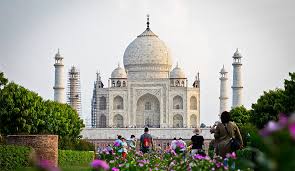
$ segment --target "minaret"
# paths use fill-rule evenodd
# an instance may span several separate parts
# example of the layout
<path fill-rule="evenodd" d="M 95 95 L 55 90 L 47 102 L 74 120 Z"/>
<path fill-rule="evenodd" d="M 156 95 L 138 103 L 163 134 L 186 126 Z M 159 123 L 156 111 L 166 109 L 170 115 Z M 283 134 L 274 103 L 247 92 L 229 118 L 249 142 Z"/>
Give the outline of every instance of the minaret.
<path fill-rule="evenodd" d="M 224 111 L 228 111 L 228 82 L 227 73 L 228 73 L 225 69 L 223 64 L 223 67 L 220 72 L 221 75 L 220 80 L 220 98 L 219 96 L 220 102 L 220 108 L 219 115 Z"/>
<path fill-rule="evenodd" d="M 242 66 L 241 59 L 242 57 L 238 50 L 239 49 L 237 49 L 233 56 L 234 61 L 233 62 L 233 78 L 232 93 L 233 97 L 232 102 L 232 108 L 234 108 L 242 105 L 242 99 L 243 95 L 242 92 L 243 88 L 242 83 Z"/>
<path fill-rule="evenodd" d="M 55 56 L 55 65 L 54 63 L 55 71 L 55 84 L 53 88 L 54 90 L 54 101 L 56 101 L 60 103 L 65 103 L 65 95 L 64 74 L 64 70 L 63 57 L 60 55 L 59 48 L 58 51 L 56 55 Z"/>
<path fill-rule="evenodd" d="M 81 99 L 80 82 L 80 73 L 77 69 L 76 67 L 72 66 L 68 73 L 68 91 L 67 96 L 68 94 L 68 103 L 71 107 L 75 109 L 81 118 Z"/>

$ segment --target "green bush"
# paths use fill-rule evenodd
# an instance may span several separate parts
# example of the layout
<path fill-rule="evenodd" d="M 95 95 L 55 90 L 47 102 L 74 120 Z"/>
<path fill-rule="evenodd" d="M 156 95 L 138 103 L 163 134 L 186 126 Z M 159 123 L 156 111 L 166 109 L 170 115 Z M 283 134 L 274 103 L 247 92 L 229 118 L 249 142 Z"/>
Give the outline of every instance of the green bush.
<path fill-rule="evenodd" d="M 94 152 L 92 151 L 81 151 L 63 150 L 59 150 L 58 153 L 58 163 L 60 167 L 77 166 L 89 166 L 89 165 L 92 161 L 94 158 Z"/>
<path fill-rule="evenodd" d="M 59 143 L 58 148 L 61 150 L 67 150 L 84 151 L 95 151 L 95 147 L 94 144 L 82 139 L 77 139 L 73 140 L 69 138 L 65 137 L 59 139 Z"/>
<path fill-rule="evenodd" d="M 22 168 L 30 166 L 30 155 L 32 154 L 33 150 L 33 149 L 29 147 L 10 145 L 0 145 L 0 169 L 1 171 L 5 171 L 14 170 L 18 168 Z"/>

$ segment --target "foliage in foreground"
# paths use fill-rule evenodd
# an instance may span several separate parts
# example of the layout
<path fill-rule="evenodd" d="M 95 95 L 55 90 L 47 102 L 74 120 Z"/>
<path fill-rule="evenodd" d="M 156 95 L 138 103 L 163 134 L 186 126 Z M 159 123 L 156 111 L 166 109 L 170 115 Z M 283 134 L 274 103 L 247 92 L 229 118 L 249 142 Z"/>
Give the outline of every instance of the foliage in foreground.
<path fill-rule="evenodd" d="M 30 155 L 32 155 L 33 151 L 33 149 L 29 147 L 20 146 L 10 145 L 0 145 L 0 169 L 1 171 L 5 171 L 14 170 L 18 168 L 22 168 L 30 166 Z"/>
<path fill-rule="evenodd" d="M 78 166 L 89 166 L 89 164 L 94 158 L 94 151 L 81 151 L 63 150 L 59 150 L 58 153 L 58 165 L 61 167 Z"/>

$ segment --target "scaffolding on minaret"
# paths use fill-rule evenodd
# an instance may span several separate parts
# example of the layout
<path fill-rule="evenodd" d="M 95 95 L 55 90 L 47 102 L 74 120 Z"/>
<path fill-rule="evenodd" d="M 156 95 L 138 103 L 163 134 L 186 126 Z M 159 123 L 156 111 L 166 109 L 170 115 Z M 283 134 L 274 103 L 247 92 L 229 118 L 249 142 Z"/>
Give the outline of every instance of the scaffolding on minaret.
<path fill-rule="evenodd" d="M 98 92 L 99 87 L 100 88 L 103 88 L 104 86 L 104 85 L 101 80 L 101 77 L 99 72 L 97 72 L 96 75 L 96 81 L 94 82 L 94 86 L 92 98 L 91 103 L 91 126 L 92 128 L 96 128 L 100 125 L 97 125 L 98 103 L 99 100 L 97 96 Z"/>
<path fill-rule="evenodd" d="M 68 83 L 67 102 L 70 106 L 76 110 L 80 117 L 82 117 L 82 115 L 81 110 L 82 112 L 81 105 L 81 98 L 80 81 L 80 73 L 76 67 L 72 66 L 68 73 Z"/>

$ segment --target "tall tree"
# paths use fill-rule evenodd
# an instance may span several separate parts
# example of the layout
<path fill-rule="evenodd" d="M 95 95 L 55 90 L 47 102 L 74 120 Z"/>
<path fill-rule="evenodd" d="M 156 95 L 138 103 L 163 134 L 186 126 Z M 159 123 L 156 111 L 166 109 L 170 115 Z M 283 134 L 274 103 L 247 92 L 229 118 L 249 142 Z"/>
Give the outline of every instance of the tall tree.
<path fill-rule="evenodd" d="M 291 80 L 287 80 L 287 78 L 284 82 L 284 86 L 285 90 L 284 95 L 284 105 L 285 111 L 283 111 L 287 114 L 290 114 L 294 112 L 295 112 L 295 72 L 291 73 L 289 73 L 290 79 Z"/>
<path fill-rule="evenodd" d="M 259 98 L 255 104 L 252 104 L 252 108 L 253 110 L 251 113 L 251 123 L 252 123 L 258 128 L 263 128 L 266 123 L 271 120 L 277 120 L 278 118 L 278 114 L 285 111 L 285 106 L 283 102 L 284 98 L 284 90 L 280 89 L 275 89 L 277 90 L 271 90 L 267 92 L 263 92 L 265 93 Z"/>
<path fill-rule="evenodd" d="M 61 104 L 56 102 L 50 101 L 44 101 L 38 94 L 27 89 L 14 83 L 9 83 L 1 90 L 0 101 L 0 132 L 5 135 L 12 134 L 57 134 L 60 138 L 67 137 L 71 140 L 78 138 L 82 128 L 84 127 L 83 121 L 79 118 L 78 113 L 67 104 Z"/>
<path fill-rule="evenodd" d="M 4 73 L 2 72 L 0 72 L 0 88 L 1 90 L 2 86 L 4 86 L 8 83 L 8 79 L 4 77 Z"/>
<path fill-rule="evenodd" d="M 244 125 L 242 124 L 246 124 L 250 122 L 250 111 L 248 110 L 243 106 L 238 106 L 240 107 L 236 107 L 232 109 L 231 108 L 230 114 L 232 121 L 233 121 L 239 126 Z"/>

